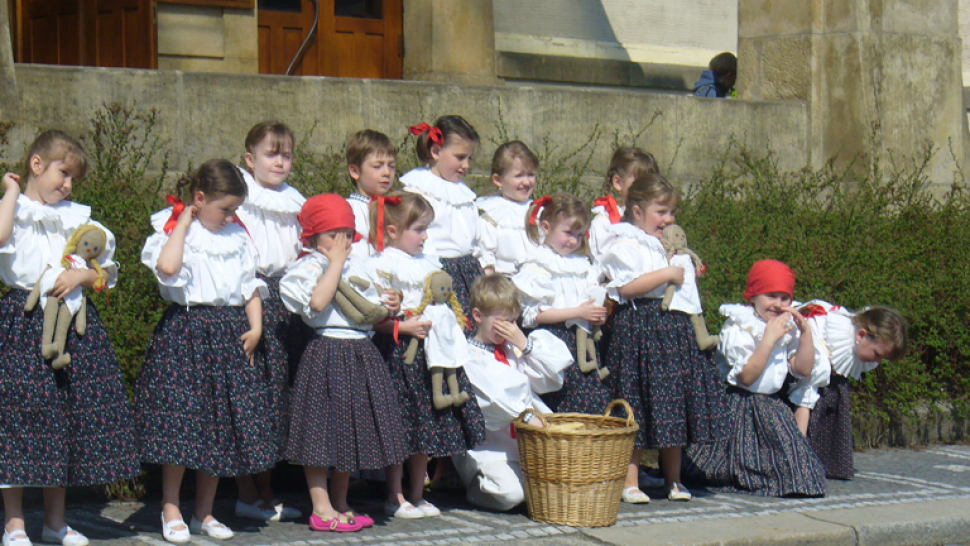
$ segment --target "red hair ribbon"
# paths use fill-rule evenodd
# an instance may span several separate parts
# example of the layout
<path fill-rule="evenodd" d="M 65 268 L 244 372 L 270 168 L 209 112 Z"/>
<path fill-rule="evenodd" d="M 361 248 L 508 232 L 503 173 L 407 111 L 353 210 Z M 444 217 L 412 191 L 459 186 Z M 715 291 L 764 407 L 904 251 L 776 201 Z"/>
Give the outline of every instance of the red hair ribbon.
<path fill-rule="evenodd" d="M 377 201 L 376 220 L 377 220 L 376 233 L 376 242 L 370 240 L 367 242 L 374 244 L 378 252 L 384 251 L 385 214 L 384 209 L 385 202 L 394 205 L 399 205 L 402 201 L 401 197 L 389 196 L 371 196 L 371 202 Z"/>
<path fill-rule="evenodd" d="M 442 131 L 438 128 L 425 123 L 420 124 L 408 127 L 410 132 L 415 135 L 419 135 L 427 131 L 430 139 L 434 144 L 443 145 L 444 141 Z"/>
<path fill-rule="evenodd" d="M 528 223 L 531 225 L 537 225 L 537 219 L 540 209 L 550 204 L 551 203 L 551 199 L 547 194 L 541 198 L 534 200 L 531 205 L 533 207 L 531 212 L 529 216 Z"/>
<path fill-rule="evenodd" d="M 621 221 L 621 217 L 618 206 L 613 196 L 609 195 L 599 198 L 594 201 L 594 206 L 603 206 L 607 213 L 611 224 L 615 224 Z"/>
<path fill-rule="evenodd" d="M 823 306 L 816 304 L 810 304 L 805 306 L 801 311 L 802 316 L 806 319 L 819 316 L 824 316 L 828 314 L 828 313 Z"/>
<path fill-rule="evenodd" d="M 166 195 L 166 200 L 173 208 L 171 215 L 164 225 L 163 230 L 166 235 L 170 235 L 172 231 L 177 224 L 178 220 L 185 208 L 185 203 L 176 197 L 171 195 Z"/>

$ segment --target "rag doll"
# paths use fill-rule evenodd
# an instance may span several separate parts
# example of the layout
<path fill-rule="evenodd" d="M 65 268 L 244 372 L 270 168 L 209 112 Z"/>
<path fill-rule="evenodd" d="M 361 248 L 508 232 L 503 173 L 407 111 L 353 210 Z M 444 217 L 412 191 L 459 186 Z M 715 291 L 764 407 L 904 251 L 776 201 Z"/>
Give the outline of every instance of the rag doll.
<path fill-rule="evenodd" d="M 592 326 L 590 333 L 577 324 L 576 329 L 577 347 L 576 362 L 583 374 L 596 370 L 601 380 L 606 378 L 609 374 L 608 368 L 600 367 L 596 359 L 596 348 L 595 343 L 601 339 L 602 333 L 599 326 Z M 606 291 L 599 286 L 593 295 L 595 305 L 603 305 L 606 298 Z"/>
<path fill-rule="evenodd" d="M 73 314 L 65 299 L 70 298 L 79 298 L 80 302 L 75 321 L 75 328 L 78 335 L 84 335 L 86 331 L 86 300 L 83 296 L 80 286 L 62 299 L 48 296 L 44 309 L 42 345 L 42 354 L 45 359 L 52 360 L 51 365 L 53 369 L 61 369 L 71 363 L 71 355 L 64 352 L 66 340 Z M 98 273 L 98 279 L 92 288 L 99 291 L 106 286 L 107 276 L 96 259 L 102 254 L 106 243 L 106 233 L 100 228 L 93 225 L 83 225 L 71 235 L 65 248 L 61 264 L 65 269 L 92 268 Z M 29 312 L 33 310 L 40 299 L 41 283 L 39 279 L 27 299 L 25 310 Z M 41 280 L 50 268 L 49 264 L 41 275 Z"/>
<path fill-rule="evenodd" d="M 669 225 L 662 230 L 661 242 L 666 251 L 670 265 L 684 268 L 684 282 L 679 286 L 668 284 L 661 306 L 664 311 L 675 310 L 684 312 L 689 315 L 699 349 L 703 351 L 716 347 L 719 341 L 719 336 L 709 334 L 702 313 L 696 282 L 696 277 L 705 271 L 705 267 L 698 256 L 687 247 L 686 235 L 681 227 L 677 225 Z"/>
<path fill-rule="evenodd" d="M 446 272 L 439 270 L 429 274 L 425 280 L 424 297 L 419 307 L 410 311 L 414 315 L 420 315 L 433 323 L 424 343 L 427 364 L 431 374 L 433 404 L 436 409 L 443 409 L 449 406 L 461 407 L 468 399 L 469 395 L 459 389 L 456 373 L 456 369 L 462 366 L 469 354 L 467 343 L 463 330 L 467 324 L 467 320 L 453 291 L 453 280 Z M 417 338 L 412 338 L 405 354 L 404 364 L 413 364 L 416 356 L 419 342 Z M 442 392 L 443 379 L 447 383 L 449 391 L 447 395 Z"/>
<path fill-rule="evenodd" d="M 370 282 L 357 276 L 350 276 L 346 282 L 341 278 L 333 301 L 348 319 L 356 324 L 365 325 L 371 325 L 380 322 L 389 316 L 389 311 L 382 305 L 373 303 L 357 290 L 367 290 L 370 286 Z"/>

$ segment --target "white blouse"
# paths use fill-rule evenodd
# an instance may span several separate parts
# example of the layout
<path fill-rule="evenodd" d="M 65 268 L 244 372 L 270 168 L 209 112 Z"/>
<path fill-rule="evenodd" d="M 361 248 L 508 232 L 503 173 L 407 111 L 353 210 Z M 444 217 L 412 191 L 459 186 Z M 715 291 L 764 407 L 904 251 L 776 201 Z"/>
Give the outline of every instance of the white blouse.
<path fill-rule="evenodd" d="M 479 243 L 479 214 L 475 204 L 476 194 L 462 182 L 453 183 L 434 175 L 427 167 L 411 170 L 400 179 L 405 191 L 417 193 L 427 199 L 434 209 L 435 216 L 428 230 L 429 239 L 438 255 L 443 258 L 455 258 L 472 255 Z M 430 252 L 426 247 L 425 252 Z"/>
<path fill-rule="evenodd" d="M 440 261 L 434 255 L 422 254 L 414 256 L 393 247 L 388 247 L 382 252 L 370 258 L 364 265 L 364 269 L 368 274 L 371 281 L 380 285 L 385 289 L 398 290 L 403 294 L 401 308 L 402 312 L 417 308 L 421 303 L 424 297 L 424 283 L 429 274 L 442 268 Z"/>
<path fill-rule="evenodd" d="M 370 199 L 361 193 L 353 192 L 347 199 L 353 211 L 355 219 L 355 230 L 361 236 L 361 240 L 352 244 L 351 259 L 360 261 L 368 258 L 376 252 L 373 246 L 368 243 L 369 229 L 369 207 Z"/>
<path fill-rule="evenodd" d="M 764 334 L 767 323 L 756 314 L 752 306 L 744 304 L 725 304 L 720 307 L 720 313 L 728 318 L 720 333 L 720 340 L 715 358 L 715 362 L 722 377 L 729 384 L 752 392 L 764 394 L 773 394 L 782 389 L 791 370 L 789 361 L 796 353 L 798 346 L 798 333 L 796 329 L 784 335 L 773 348 L 761 376 L 750 385 L 746 386 L 740 383 L 737 377 L 755 351 Z"/>
<path fill-rule="evenodd" d="M 650 235 L 630 223 L 621 222 L 610 226 L 608 230 L 613 239 L 601 259 L 600 265 L 610 282 L 606 286 L 610 297 L 621 304 L 630 301 L 619 294 L 619 289 L 645 274 L 664 268 L 669 266 L 666 252 L 658 238 Z M 663 283 L 651 291 L 635 298 L 664 298 L 667 283 Z"/>
<path fill-rule="evenodd" d="M 523 326 L 529 328 L 537 326 L 537 317 L 540 312 L 547 309 L 558 309 L 575 307 L 591 299 L 598 305 L 602 305 L 606 295 L 605 289 L 598 285 L 601 270 L 590 263 L 586 257 L 574 254 L 565 257 L 561 256 L 546 246 L 539 246 L 511 279 L 518 289 L 522 300 L 523 309 L 522 316 Z M 586 331 L 591 330 L 588 321 L 581 319 L 572 319 L 566 322 L 567 327 L 578 325 Z"/>
<path fill-rule="evenodd" d="M 118 264 L 112 260 L 116 249 L 115 237 L 106 227 L 90 218 L 90 207 L 73 202 L 64 200 L 52 205 L 46 205 L 32 200 L 21 194 L 16 201 L 12 234 L 6 244 L 0 247 L 0 280 L 9 287 L 30 291 L 39 281 L 41 288 L 41 309 L 46 304 L 47 294 L 52 288 L 57 278 L 65 269 L 61 263 L 68 239 L 82 225 L 94 225 L 105 231 L 107 244 L 97 260 L 108 277 L 108 288 L 114 287 L 118 277 Z M 74 314 L 79 310 L 81 299 L 81 291 L 79 287 L 64 299 Z M 77 264 L 77 268 L 87 268 L 86 264 Z"/>
<path fill-rule="evenodd" d="M 605 207 L 598 205 L 591 210 L 593 216 L 589 230 L 589 241 L 590 253 L 595 263 L 600 263 L 604 254 L 615 237 L 615 233 L 610 230 L 612 224 Z M 617 206 L 621 217 L 625 210 L 625 206 Z"/>
<path fill-rule="evenodd" d="M 301 315 L 305 323 L 314 328 L 318 334 L 329 337 L 343 339 L 362 339 L 368 337 L 367 333 L 372 329 L 372 325 L 359 325 L 349 320 L 333 302 L 321 312 L 314 311 L 310 306 L 312 294 L 320 278 L 326 271 L 329 266 L 329 260 L 320 252 L 314 250 L 292 264 L 280 282 L 281 297 L 285 305 L 290 311 Z M 345 262 L 340 276 L 345 279 L 351 276 L 368 277 L 360 263 L 348 258 Z M 381 304 L 381 296 L 376 289 L 373 282 L 366 289 L 354 288 L 372 303 Z"/>
<path fill-rule="evenodd" d="M 237 215 L 245 226 L 253 240 L 257 253 L 257 271 L 268 277 L 282 276 L 288 264 L 296 259 L 302 248 L 300 240 L 301 228 L 297 216 L 306 200 L 296 189 L 291 187 L 284 182 L 276 189 L 262 188 L 248 171 L 240 168 L 248 188 L 248 194 L 244 202 L 237 211 Z"/>
<path fill-rule="evenodd" d="M 514 274 L 536 246 L 528 237 L 526 230 L 527 214 L 531 202 L 527 201 L 522 203 L 510 200 L 502 196 L 490 196 L 477 199 L 476 204 L 481 213 L 480 234 L 480 245 L 475 249 L 475 254 L 483 268 L 493 265 L 496 273 L 507 275 Z"/>
<path fill-rule="evenodd" d="M 197 220 L 193 220 L 188 229 L 183 250 L 183 263 L 179 272 L 171 276 L 158 272 L 157 263 L 163 247 L 170 237 L 163 232 L 164 225 L 171 215 L 172 207 L 152 214 L 151 222 L 156 232 L 148 237 L 141 255 L 142 263 L 155 273 L 163 299 L 180 305 L 243 306 L 257 290 L 262 299 L 269 297 L 266 283 L 256 277 L 256 252 L 250 237 L 242 227 L 231 222 L 217 232 L 210 231 Z"/>

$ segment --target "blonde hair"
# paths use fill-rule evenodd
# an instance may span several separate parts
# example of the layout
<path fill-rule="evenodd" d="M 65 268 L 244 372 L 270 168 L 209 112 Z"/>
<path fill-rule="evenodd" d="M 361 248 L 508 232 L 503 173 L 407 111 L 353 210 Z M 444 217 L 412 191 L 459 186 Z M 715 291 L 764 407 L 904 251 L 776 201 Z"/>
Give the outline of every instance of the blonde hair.
<path fill-rule="evenodd" d="M 515 159 L 521 160 L 525 165 L 529 166 L 533 169 L 537 168 L 539 162 L 537 157 L 529 148 L 526 144 L 518 140 L 513 140 L 499 146 L 494 153 L 491 168 L 491 174 L 502 176 L 512 167 Z"/>
<path fill-rule="evenodd" d="M 470 290 L 470 308 L 477 308 L 484 317 L 504 313 L 516 319 L 521 313 L 522 306 L 518 291 L 512 282 L 502 275 L 495 274 L 477 277 Z"/>
<path fill-rule="evenodd" d="M 605 181 L 605 189 L 608 195 L 614 191 L 612 180 L 615 175 L 623 178 L 632 175 L 636 178 L 652 173 L 659 173 L 659 167 L 653 155 L 643 149 L 632 147 L 620 147 L 615 152 L 610 162 Z"/>
<path fill-rule="evenodd" d="M 441 275 L 445 275 L 451 278 L 444 270 L 436 270 L 426 276 L 424 283 L 424 296 L 418 307 L 411 311 L 416 315 L 420 315 L 433 301 L 433 292 L 431 288 L 431 284 L 435 276 Z M 459 324 L 464 331 L 469 327 L 468 319 L 463 311 L 460 303 L 454 290 L 452 290 L 448 302 L 457 319 Z"/>
<path fill-rule="evenodd" d="M 676 206 L 680 200 L 679 192 L 661 175 L 657 173 L 649 173 L 641 177 L 637 177 L 628 190 L 625 209 L 622 221 L 632 224 L 634 220 L 633 207 L 637 206 L 642 214 L 650 204 L 655 203 Z"/>
<path fill-rule="evenodd" d="M 70 269 L 73 265 L 67 256 L 77 253 L 77 246 L 82 236 L 91 231 L 99 231 L 106 244 L 107 244 L 107 236 L 103 229 L 95 225 L 90 224 L 86 224 L 79 227 L 69 238 L 63 252 L 63 257 L 61 263 L 64 268 Z M 107 284 L 107 277 L 100 264 L 95 258 L 89 262 L 98 275 L 98 279 L 95 284 L 96 291 Z M 99 256 L 105 251 L 103 246 L 95 257 Z"/>
<path fill-rule="evenodd" d="M 88 160 L 86 152 L 78 140 L 64 132 L 56 129 L 51 129 L 40 134 L 28 148 L 23 165 L 25 179 L 29 181 L 33 175 L 30 163 L 33 156 L 37 156 L 43 161 L 45 171 L 53 161 L 64 161 L 74 178 L 79 179 L 83 178 L 88 168 Z"/>
<path fill-rule="evenodd" d="M 541 244 L 539 224 L 543 222 L 548 222 L 551 228 L 556 226 L 561 221 L 568 218 L 573 218 L 573 223 L 568 229 L 587 231 L 591 222 L 589 209 L 580 199 L 570 194 L 560 193 L 551 197 L 549 203 L 543 206 L 542 211 L 536 219 L 535 225 L 526 220 L 526 231 L 530 240 L 537 245 Z M 588 238 L 585 234 L 575 252 L 581 255 L 588 255 Z M 532 218 L 533 212 L 537 206 L 536 201 L 530 205 L 527 218 Z"/>
<path fill-rule="evenodd" d="M 399 230 L 408 228 L 412 225 L 426 213 L 430 212 L 433 220 L 434 210 L 429 202 L 425 198 L 418 194 L 410 192 L 396 191 L 390 193 L 384 197 L 401 198 L 401 203 L 396 205 L 384 200 L 384 231 L 383 236 L 385 241 L 388 241 L 387 228 L 393 226 Z M 377 242 L 377 201 L 373 200 L 369 206 L 369 240 Z"/>
<path fill-rule="evenodd" d="M 864 309 L 852 318 L 853 325 L 857 328 L 866 330 L 870 338 L 876 341 L 890 342 L 892 349 L 885 359 L 892 361 L 897 360 L 905 354 L 907 346 L 908 325 L 906 319 L 894 309 L 882 306 L 875 306 Z"/>

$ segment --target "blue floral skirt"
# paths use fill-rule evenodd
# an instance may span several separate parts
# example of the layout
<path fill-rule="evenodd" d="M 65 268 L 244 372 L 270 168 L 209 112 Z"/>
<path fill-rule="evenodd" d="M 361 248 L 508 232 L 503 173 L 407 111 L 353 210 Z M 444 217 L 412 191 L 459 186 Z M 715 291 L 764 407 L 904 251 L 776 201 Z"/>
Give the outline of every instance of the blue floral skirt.
<path fill-rule="evenodd" d="M 466 316 L 471 320 L 470 315 L 471 311 L 470 304 L 470 293 L 473 282 L 480 276 L 484 275 L 484 272 L 480 265 L 478 259 L 471 255 L 454 258 L 441 258 L 442 268 L 452 277 L 454 290 L 456 296 Z M 473 322 L 471 327 L 474 328 Z"/>
<path fill-rule="evenodd" d="M 564 377 L 563 386 L 559 391 L 542 394 L 541 398 L 550 408 L 553 412 L 562 413 L 574 412 L 588 414 L 601 415 L 611 400 L 611 392 L 609 387 L 601 381 L 596 370 L 584 374 L 575 361 L 564 370 Z M 575 360 L 577 348 L 576 328 L 568 328 L 563 324 L 543 325 L 538 328 L 549 332 L 565 342 Z"/>
<path fill-rule="evenodd" d="M 812 411 L 808 431 L 808 443 L 821 462 L 828 478 L 848 480 L 854 478 L 853 455 L 853 440 L 850 410 L 850 385 L 848 379 L 833 372 L 831 376 L 830 384 L 826 387 L 819 389 L 820 398 Z"/>
<path fill-rule="evenodd" d="M 79 486 L 109 483 L 136 476 L 141 469 L 135 444 L 132 410 L 115 352 L 95 307 L 89 300 L 86 307 L 87 330 L 85 335 L 79 337 L 72 322 L 64 348 L 72 357 L 71 364 L 61 370 L 54 371 L 41 355 L 41 346 L 44 312 L 40 305 L 28 314 L 23 308 L 29 292 L 22 290 L 13 290 L 0 300 L 0 443 L 4 448 L 0 458 L 0 483 L 8 485 Z"/>

